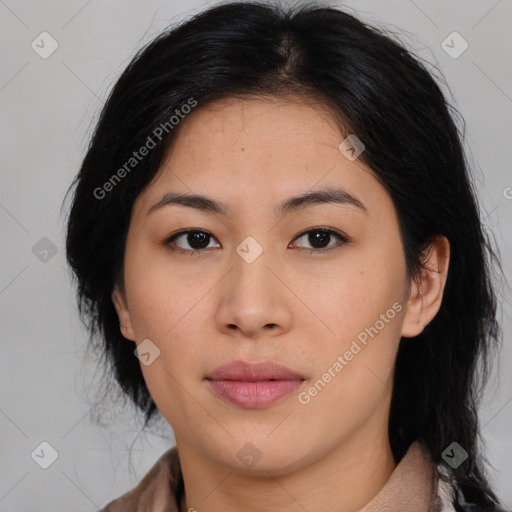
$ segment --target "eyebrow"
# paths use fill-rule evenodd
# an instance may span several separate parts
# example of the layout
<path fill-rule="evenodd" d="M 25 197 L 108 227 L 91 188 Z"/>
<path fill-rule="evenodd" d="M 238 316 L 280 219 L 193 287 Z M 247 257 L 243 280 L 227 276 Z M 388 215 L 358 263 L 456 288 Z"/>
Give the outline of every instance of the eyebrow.
<path fill-rule="evenodd" d="M 291 213 L 305 208 L 312 205 L 323 204 L 337 204 L 350 205 L 367 214 L 369 212 L 362 202 L 343 188 L 327 187 L 314 192 L 309 192 L 296 196 L 287 199 L 274 208 L 274 215 L 277 217 L 283 217 Z M 177 193 L 169 192 L 164 195 L 159 201 L 149 208 L 147 215 L 167 206 L 173 205 L 177 205 L 194 208 L 203 211 L 226 216 L 232 216 L 232 210 L 230 206 L 224 203 L 202 195 Z"/>

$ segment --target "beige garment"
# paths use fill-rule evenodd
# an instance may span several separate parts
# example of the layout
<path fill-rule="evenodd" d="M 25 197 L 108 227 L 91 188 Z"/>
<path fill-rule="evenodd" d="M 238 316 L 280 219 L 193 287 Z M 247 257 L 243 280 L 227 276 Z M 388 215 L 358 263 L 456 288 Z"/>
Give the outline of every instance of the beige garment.
<path fill-rule="evenodd" d="M 450 488 L 440 480 L 437 469 L 426 452 L 422 448 L 418 442 L 412 444 L 407 453 L 396 467 L 386 484 L 379 492 L 360 512 L 450 512 L 455 511 L 450 502 Z M 177 448 L 173 447 L 163 454 L 135 488 L 109 503 L 101 512 L 180 512 L 179 504 L 183 493 L 183 481 Z"/>

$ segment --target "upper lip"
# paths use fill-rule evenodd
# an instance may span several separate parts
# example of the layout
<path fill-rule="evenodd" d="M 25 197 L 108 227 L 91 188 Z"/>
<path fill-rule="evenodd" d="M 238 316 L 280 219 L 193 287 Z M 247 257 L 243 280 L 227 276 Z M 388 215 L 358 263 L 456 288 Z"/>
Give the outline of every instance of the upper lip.
<path fill-rule="evenodd" d="M 217 368 L 205 377 L 210 380 L 256 381 L 271 380 L 304 380 L 303 376 L 280 364 L 268 361 L 257 363 L 249 363 L 239 360 L 237 360 Z"/>

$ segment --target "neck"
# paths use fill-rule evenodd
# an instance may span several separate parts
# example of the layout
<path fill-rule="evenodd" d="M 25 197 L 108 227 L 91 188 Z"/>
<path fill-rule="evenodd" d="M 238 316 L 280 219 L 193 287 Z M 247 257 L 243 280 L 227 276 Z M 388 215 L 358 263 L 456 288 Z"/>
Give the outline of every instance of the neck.
<path fill-rule="evenodd" d="M 180 505 L 180 512 L 187 512 L 191 509 L 219 512 L 239 511 L 256 512 L 271 509 L 276 512 L 292 512 L 300 509 L 309 511 L 334 510 L 341 512 L 357 512 L 373 499 L 386 483 L 396 466 L 386 433 L 369 442 L 366 435 L 342 444 L 315 460 L 292 471 L 281 473 L 269 471 L 257 476 L 238 472 L 195 450 L 182 439 L 176 438 L 185 486 L 185 492 Z"/>

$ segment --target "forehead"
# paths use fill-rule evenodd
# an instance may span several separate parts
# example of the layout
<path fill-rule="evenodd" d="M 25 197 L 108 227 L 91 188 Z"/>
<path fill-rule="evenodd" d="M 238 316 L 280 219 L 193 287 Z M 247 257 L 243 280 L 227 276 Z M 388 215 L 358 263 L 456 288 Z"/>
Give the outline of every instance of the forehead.
<path fill-rule="evenodd" d="M 291 96 L 285 97 L 267 97 L 228 98 L 216 101 L 199 108 L 190 114 L 182 123 L 170 151 L 177 158 L 176 153 L 191 151 L 198 157 L 206 155 L 215 162 L 219 159 L 232 158 L 234 167 L 237 158 L 247 158 L 249 153 L 252 159 L 262 159 L 272 157 L 282 159 L 294 154 L 305 163 L 317 156 L 322 145 L 336 151 L 342 136 L 331 111 L 322 103 Z M 241 156 L 241 152 L 250 152 Z"/>
<path fill-rule="evenodd" d="M 159 171 L 139 200 L 147 209 L 165 193 L 174 191 L 214 196 L 228 203 L 244 198 L 242 207 L 254 207 L 253 201 L 275 204 L 283 198 L 304 193 L 320 187 L 334 187 L 342 185 L 348 192 L 366 189 L 366 195 L 370 194 L 371 187 L 380 187 L 372 170 L 359 159 L 350 162 L 338 148 L 344 137 L 332 113 L 324 104 L 294 97 L 224 98 L 200 107 L 190 113 L 180 124 Z"/>
<path fill-rule="evenodd" d="M 172 165 L 174 169 L 184 172 L 180 163 L 185 160 L 188 167 L 194 167 L 194 175 L 214 172 L 218 173 L 241 174 L 247 168 L 252 176 L 271 178 L 266 171 L 274 164 L 278 165 L 282 177 L 287 172 L 295 176 L 314 170 L 327 170 L 334 164 L 347 164 L 339 150 L 339 145 L 345 137 L 341 132 L 333 114 L 326 105 L 318 101 L 291 96 L 279 97 L 266 96 L 262 97 L 227 98 L 221 99 L 195 109 L 181 121 L 160 170 L 161 174 Z M 359 161 L 351 165 L 370 170 Z"/>

